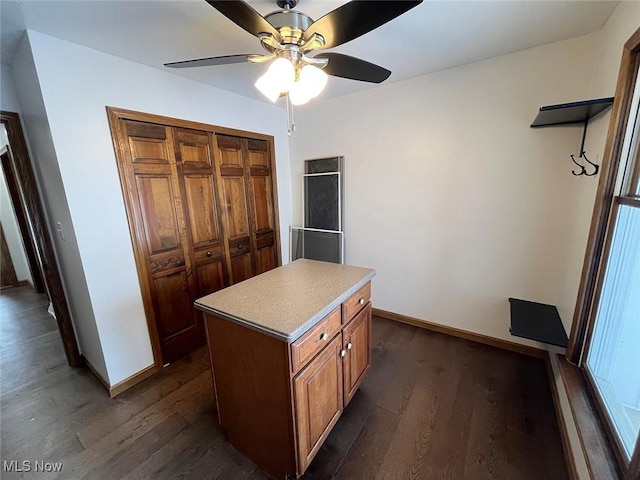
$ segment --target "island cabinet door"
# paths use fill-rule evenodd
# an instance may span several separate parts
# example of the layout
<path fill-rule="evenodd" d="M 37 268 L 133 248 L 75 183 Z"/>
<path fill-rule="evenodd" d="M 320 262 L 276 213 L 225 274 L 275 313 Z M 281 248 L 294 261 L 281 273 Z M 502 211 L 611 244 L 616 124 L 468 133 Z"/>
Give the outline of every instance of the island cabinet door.
<path fill-rule="evenodd" d="M 343 360 L 344 372 L 344 407 L 348 404 L 354 395 L 371 366 L 371 305 L 369 302 L 362 311 L 347 325 L 343 328 L 343 344 L 345 355 Z"/>
<path fill-rule="evenodd" d="M 309 363 L 293 380 L 298 450 L 298 472 L 303 473 L 314 457 L 340 416 L 343 408 L 342 341 L 341 335 L 337 335 L 324 350 Z"/>

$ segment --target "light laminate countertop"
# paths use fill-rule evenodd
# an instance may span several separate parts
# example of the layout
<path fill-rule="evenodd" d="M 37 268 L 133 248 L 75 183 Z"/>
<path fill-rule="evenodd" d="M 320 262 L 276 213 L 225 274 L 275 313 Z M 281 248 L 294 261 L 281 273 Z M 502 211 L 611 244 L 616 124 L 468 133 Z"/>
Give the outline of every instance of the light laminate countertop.
<path fill-rule="evenodd" d="M 293 342 L 369 281 L 377 273 L 372 269 L 304 259 L 300 259 L 196 300 L 195 305 L 198 309 L 244 325 L 289 343 Z"/>

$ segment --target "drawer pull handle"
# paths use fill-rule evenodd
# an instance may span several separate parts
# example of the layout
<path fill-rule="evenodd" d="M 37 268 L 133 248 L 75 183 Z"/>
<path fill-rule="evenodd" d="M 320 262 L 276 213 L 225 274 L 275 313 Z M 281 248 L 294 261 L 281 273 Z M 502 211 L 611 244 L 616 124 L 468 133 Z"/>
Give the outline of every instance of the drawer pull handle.
<path fill-rule="evenodd" d="M 340 355 L 340 357 L 345 357 L 347 353 L 346 350 L 341 350 Z"/>
<path fill-rule="evenodd" d="M 350 341 L 347 345 L 347 350 L 351 350 L 353 345 L 352 344 Z"/>
<path fill-rule="evenodd" d="M 361 297 L 358 301 L 358 303 L 362 305 L 363 303 L 364 305 L 364 299 L 362 298 Z"/>
<path fill-rule="evenodd" d="M 242 244 L 238 244 L 238 250 L 242 250 L 243 249 L 243 245 Z"/>
<path fill-rule="evenodd" d="M 324 341 L 328 339 L 328 335 L 325 331 L 325 333 L 321 333 L 323 334 L 320 336 L 320 339 Z"/>
<path fill-rule="evenodd" d="M 212 252 L 211 251 L 207 251 L 205 255 L 207 256 L 205 257 L 210 257 L 212 256 Z"/>

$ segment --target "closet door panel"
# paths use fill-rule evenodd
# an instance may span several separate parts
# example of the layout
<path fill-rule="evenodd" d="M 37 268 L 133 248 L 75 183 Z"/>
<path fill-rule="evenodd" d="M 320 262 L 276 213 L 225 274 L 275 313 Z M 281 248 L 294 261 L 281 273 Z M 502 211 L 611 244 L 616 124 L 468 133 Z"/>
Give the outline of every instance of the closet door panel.
<path fill-rule="evenodd" d="M 223 192 L 226 200 L 227 218 L 227 231 L 230 239 L 236 239 L 240 237 L 244 237 L 249 235 L 249 230 L 247 206 L 245 191 L 245 185 L 244 176 L 237 177 L 225 177 L 223 180 Z"/>
<path fill-rule="evenodd" d="M 268 144 L 266 141 L 249 139 L 248 141 L 249 159 L 249 163 L 251 167 L 263 167 L 268 169 L 270 166 L 270 160 Z"/>
<path fill-rule="evenodd" d="M 231 136 L 215 135 L 217 159 L 221 188 L 221 196 L 220 201 L 223 206 L 225 221 L 225 231 L 227 238 L 228 258 L 231 274 L 230 283 L 235 284 L 255 275 L 255 261 L 253 257 L 252 229 L 250 222 L 250 212 L 251 206 L 248 199 L 247 177 L 245 172 L 246 162 L 246 139 Z"/>
<path fill-rule="evenodd" d="M 257 261 L 256 274 L 260 274 L 270 270 L 276 267 L 275 260 L 275 248 L 272 246 L 267 248 L 257 249 Z"/>
<path fill-rule="evenodd" d="M 251 255 L 250 253 L 245 253 L 247 254 L 238 255 L 231 258 L 232 277 L 235 284 L 243 281 L 254 276 L 254 273 Z"/>
<path fill-rule="evenodd" d="M 184 177 L 184 185 L 186 205 L 190 222 L 190 231 L 193 244 L 195 248 L 220 241 L 220 236 L 214 199 L 214 190 L 213 179 L 211 175 L 188 175 Z"/>
<path fill-rule="evenodd" d="M 157 310 L 159 314 L 160 324 L 164 338 L 166 339 L 189 328 L 192 323 L 190 319 L 191 315 L 192 305 L 190 301 L 190 293 L 185 271 L 181 270 L 171 274 L 156 278 L 154 284 L 156 296 Z"/>
<path fill-rule="evenodd" d="M 144 174 L 136 175 L 139 202 L 143 218 L 149 256 L 169 250 L 181 249 L 180 234 L 174 204 L 175 194 L 172 184 L 171 173 L 165 174 L 148 175 Z"/>
<path fill-rule="evenodd" d="M 164 138 L 151 138 L 129 137 L 130 148 L 132 153 L 132 158 L 133 162 L 138 164 L 143 163 L 160 163 L 169 164 L 168 157 L 168 153 L 166 150 L 166 144 L 164 136 L 164 132 L 161 132 Z"/>
<path fill-rule="evenodd" d="M 251 180 L 253 193 L 253 198 L 255 213 L 255 228 L 257 235 L 261 232 L 273 232 L 273 212 L 271 188 L 271 179 L 267 176 L 252 176 Z"/>
<path fill-rule="evenodd" d="M 139 275 L 146 276 L 150 298 L 145 300 L 151 311 L 146 311 L 155 326 L 154 338 L 158 341 L 163 363 L 171 362 L 197 347 L 201 343 L 198 339 L 201 328 L 192 307 L 194 284 L 190 276 L 192 261 L 189 245 L 184 233 L 186 228 L 181 191 L 170 128 L 159 125 L 129 121 L 124 124 L 127 135 L 128 154 L 121 161 L 127 177 L 126 184 L 131 190 L 127 193 L 133 204 L 129 206 L 136 220 L 131 229 L 143 254 L 141 259 L 142 270 Z"/>
<path fill-rule="evenodd" d="M 243 138 L 221 135 L 216 135 L 217 145 L 220 157 L 220 169 L 223 170 L 231 168 L 242 169 L 244 168 L 243 144 Z"/>
<path fill-rule="evenodd" d="M 183 165 L 198 168 L 208 169 L 212 167 L 212 163 L 210 149 L 208 143 L 208 136 L 205 132 L 196 134 L 186 133 L 182 130 L 178 130 L 178 143 L 180 151 L 180 158 Z"/>
<path fill-rule="evenodd" d="M 196 296 L 198 298 L 219 290 L 225 287 L 224 280 L 224 260 L 219 259 L 205 263 L 201 263 L 197 265 L 198 288 Z"/>
<path fill-rule="evenodd" d="M 174 128 L 173 133 L 175 140 L 175 152 L 187 226 L 186 235 L 193 262 L 191 297 L 191 306 L 196 299 L 224 288 L 227 284 L 227 276 L 225 258 L 215 180 L 216 173 L 212 151 L 211 136 L 208 132 Z M 205 343 L 204 328 L 201 315 L 196 314 L 196 344 L 201 345 Z"/>
<path fill-rule="evenodd" d="M 248 158 L 250 167 L 248 173 L 251 190 L 252 229 L 254 233 L 254 243 L 257 274 L 270 270 L 277 265 L 277 253 L 275 243 L 275 219 L 269 144 L 265 141 L 249 139 L 247 143 Z"/>

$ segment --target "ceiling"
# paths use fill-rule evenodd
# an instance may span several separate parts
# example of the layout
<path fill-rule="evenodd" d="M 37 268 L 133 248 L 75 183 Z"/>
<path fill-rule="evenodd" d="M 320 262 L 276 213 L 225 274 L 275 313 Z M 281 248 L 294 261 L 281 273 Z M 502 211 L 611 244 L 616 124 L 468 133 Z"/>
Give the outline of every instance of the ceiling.
<path fill-rule="evenodd" d="M 262 65 L 243 64 L 175 70 L 162 67 L 166 62 L 213 56 L 264 52 L 257 39 L 234 24 L 202 0 L 146 0 L 138 1 L 76 0 L 70 1 L 0 0 L 0 61 L 9 65 L 25 27 L 34 30 L 250 97 L 266 101 L 252 84 L 266 67 Z M 504 54 L 585 34 L 599 30 L 619 1 L 540 1 L 439 1 L 425 0 L 422 4 L 376 30 L 332 50 L 364 59 L 390 69 L 393 73 L 385 83 L 389 83 Z M 372 84 L 332 77 L 321 98 L 330 98 L 376 87 Z M 347 2 L 330 0 L 301 0 L 296 8 L 316 19 Z M 274 0 L 249 0 L 250 4 L 263 15 L 277 9 Z M 62 69 L 65 59 L 60 59 Z"/>

